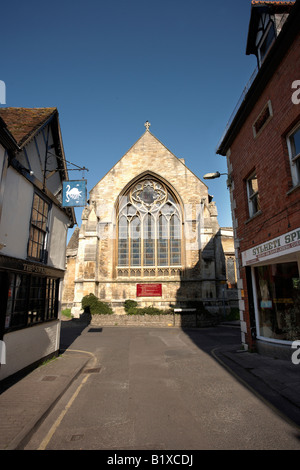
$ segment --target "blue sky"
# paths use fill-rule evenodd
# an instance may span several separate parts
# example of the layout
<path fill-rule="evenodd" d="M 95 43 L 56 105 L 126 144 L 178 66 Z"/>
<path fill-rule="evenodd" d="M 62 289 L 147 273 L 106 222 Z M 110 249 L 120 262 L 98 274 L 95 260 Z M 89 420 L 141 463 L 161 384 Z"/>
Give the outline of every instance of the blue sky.
<path fill-rule="evenodd" d="M 251 0 L 150 0 L 90 0 L 80 1 L 54 0 L 50 2 L 12 0 L 1 5 L 1 30 L 2 44 L 0 78 L 6 85 L 6 106 L 27 107 L 58 107 L 66 159 L 90 170 L 85 174 L 89 191 L 131 147 L 145 131 L 144 124 L 147 119 L 151 124 L 150 131 L 171 151 L 179 158 L 185 158 L 186 164 L 201 180 L 205 173 L 215 171 L 226 172 L 226 159 L 214 153 L 231 114 L 256 65 L 255 57 L 245 55 L 251 4 Z M 217 205 L 219 226 L 232 226 L 228 189 L 226 185 L 226 176 L 216 180 L 206 181 Z M 72 171 L 69 175 L 70 179 L 82 178 L 82 173 Z M 81 209 L 77 209 L 76 214 L 79 226 L 81 223 Z"/>

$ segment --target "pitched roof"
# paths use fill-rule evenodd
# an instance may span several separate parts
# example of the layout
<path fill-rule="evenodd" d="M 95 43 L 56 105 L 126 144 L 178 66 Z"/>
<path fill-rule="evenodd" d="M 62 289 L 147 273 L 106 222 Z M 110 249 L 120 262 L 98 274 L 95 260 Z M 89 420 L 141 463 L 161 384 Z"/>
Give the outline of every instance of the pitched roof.
<path fill-rule="evenodd" d="M 171 156 L 175 159 L 181 162 L 182 165 L 187 168 L 187 169 L 197 180 L 201 181 L 202 184 L 207 187 L 207 185 L 196 176 L 186 165 L 183 161 L 184 159 L 179 158 L 171 151 L 153 134 L 147 129 L 137 141 L 131 147 L 118 161 L 95 185 L 91 190 L 90 195 L 96 187 L 102 181 L 114 170 L 124 157 L 126 157 L 128 154 L 141 151 L 145 155 L 145 149 L 149 150 L 149 143 L 151 146 L 151 142 L 165 149 L 169 154 Z"/>
<path fill-rule="evenodd" d="M 20 148 L 48 121 L 51 116 L 57 112 L 57 108 L 11 108 L 0 108 L 0 116 L 6 124 L 8 130 L 18 144 Z"/>
<path fill-rule="evenodd" d="M 67 246 L 67 255 L 72 255 L 75 253 L 77 253 L 79 241 L 80 228 L 78 227 L 77 226 L 74 230 L 72 235 Z"/>
<path fill-rule="evenodd" d="M 295 1 L 260 1 L 252 0 L 251 5 L 294 5 L 295 3 Z"/>

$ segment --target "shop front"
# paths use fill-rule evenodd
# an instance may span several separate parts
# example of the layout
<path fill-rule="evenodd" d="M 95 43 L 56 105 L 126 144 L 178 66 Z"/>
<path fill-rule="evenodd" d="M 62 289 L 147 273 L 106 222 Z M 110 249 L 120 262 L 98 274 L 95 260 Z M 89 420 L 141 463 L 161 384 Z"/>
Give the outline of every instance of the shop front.
<path fill-rule="evenodd" d="M 251 266 L 251 274 L 256 327 L 256 337 L 259 342 L 290 346 L 292 341 L 300 339 L 300 229 L 298 229 L 256 246 L 242 253 L 242 260 L 243 266 Z"/>
<path fill-rule="evenodd" d="M 57 355 L 59 350 L 60 326 L 59 312 L 60 308 L 60 288 L 64 274 L 63 270 L 25 260 L 0 255 L 0 339 L 5 346 L 6 354 L 5 363 L 0 364 L 0 381 L 5 379 L 21 371 L 33 366 L 46 358 Z"/>

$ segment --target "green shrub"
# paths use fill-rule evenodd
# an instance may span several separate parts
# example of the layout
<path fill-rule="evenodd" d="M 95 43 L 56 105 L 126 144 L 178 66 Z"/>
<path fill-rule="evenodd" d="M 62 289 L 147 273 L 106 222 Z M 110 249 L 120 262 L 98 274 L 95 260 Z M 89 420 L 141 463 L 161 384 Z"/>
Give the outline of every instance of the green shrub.
<path fill-rule="evenodd" d="M 226 316 L 226 320 L 230 320 L 231 321 L 236 320 L 240 320 L 240 317 L 239 308 L 234 308 L 233 306 L 230 310 L 229 314 Z"/>
<path fill-rule="evenodd" d="M 90 294 L 83 297 L 82 300 L 82 309 L 83 307 L 85 313 L 90 313 L 91 315 L 100 314 L 113 314 L 113 311 L 110 306 L 106 303 L 99 300 L 94 294 L 90 293 Z"/>
<path fill-rule="evenodd" d="M 127 315 L 141 315 L 140 309 L 136 307 L 132 307 L 125 309 Z"/>
<path fill-rule="evenodd" d="M 152 306 L 144 307 L 138 307 L 138 302 L 134 300 L 128 299 L 124 302 L 124 304 L 125 312 L 129 315 L 160 315 L 173 313 L 172 309 L 166 310 L 162 310 L 158 308 Z"/>
<path fill-rule="evenodd" d="M 72 318 L 71 309 L 69 308 L 67 308 L 63 310 L 62 309 L 61 313 L 64 317 L 71 318 Z"/>
<path fill-rule="evenodd" d="M 124 304 L 125 312 L 129 313 L 127 312 L 132 308 L 133 308 L 137 307 L 138 303 L 134 300 L 126 299 L 128 300 L 125 300 Z"/>
<path fill-rule="evenodd" d="M 151 306 L 145 307 L 136 307 L 132 306 L 126 311 L 128 315 L 163 315 L 172 313 L 172 311 L 170 310 L 162 310 Z"/>

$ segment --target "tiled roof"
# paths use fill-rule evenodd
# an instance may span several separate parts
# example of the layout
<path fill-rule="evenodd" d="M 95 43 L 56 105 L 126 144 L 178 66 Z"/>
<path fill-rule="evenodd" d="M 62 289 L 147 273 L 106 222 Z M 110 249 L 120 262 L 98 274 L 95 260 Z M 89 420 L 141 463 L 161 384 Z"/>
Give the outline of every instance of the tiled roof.
<path fill-rule="evenodd" d="M 295 1 L 260 1 L 252 0 L 251 4 L 254 5 L 265 5 L 263 4 L 272 5 L 294 5 L 295 3 Z"/>
<path fill-rule="evenodd" d="M 0 108 L 0 116 L 6 124 L 7 128 L 18 144 L 20 148 L 21 147 L 56 111 L 57 113 L 57 108 L 11 108 Z"/>

